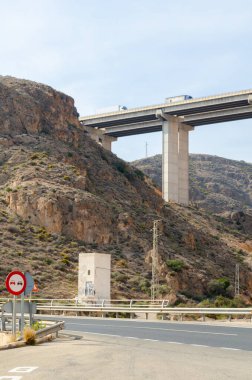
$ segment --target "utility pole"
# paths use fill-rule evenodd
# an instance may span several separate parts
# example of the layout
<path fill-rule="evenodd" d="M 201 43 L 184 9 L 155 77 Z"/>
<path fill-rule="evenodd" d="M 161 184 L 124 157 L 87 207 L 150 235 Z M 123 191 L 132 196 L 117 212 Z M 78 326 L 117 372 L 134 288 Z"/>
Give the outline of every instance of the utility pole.
<path fill-rule="evenodd" d="M 239 276 L 240 278 L 239 268 L 239 264 L 236 264 L 235 271 L 235 296 L 239 296 L 240 292 L 240 280 Z"/>
<path fill-rule="evenodd" d="M 151 300 L 154 301 L 156 297 L 158 282 L 158 273 L 157 269 L 158 263 L 158 222 L 159 224 L 160 220 L 154 220 L 153 225 L 153 240 L 152 259 L 152 273 L 151 292 Z"/>
<path fill-rule="evenodd" d="M 145 148 L 146 153 L 145 151 L 146 155 L 146 159 L 148 156 L 148 143 L 146 141 L 146 148 L 145 146 L 146 150 Z"/>

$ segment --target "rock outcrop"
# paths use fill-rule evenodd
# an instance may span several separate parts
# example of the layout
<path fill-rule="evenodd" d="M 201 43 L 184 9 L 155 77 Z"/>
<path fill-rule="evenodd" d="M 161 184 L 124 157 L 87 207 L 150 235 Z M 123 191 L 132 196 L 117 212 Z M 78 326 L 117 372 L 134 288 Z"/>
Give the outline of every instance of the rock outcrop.
<path fill-rule="evenodd" d="M 0 135 L 11 137 L 24 134 L 34 135 L 43 134 L 53 134 L 60 137 L 66 131 L 70 132 L 73 127 L 79 127 L 78 114 L 72 98 L 45 85 L 30 81 L 15 78 L 8 76 L 0 76 Z"/>

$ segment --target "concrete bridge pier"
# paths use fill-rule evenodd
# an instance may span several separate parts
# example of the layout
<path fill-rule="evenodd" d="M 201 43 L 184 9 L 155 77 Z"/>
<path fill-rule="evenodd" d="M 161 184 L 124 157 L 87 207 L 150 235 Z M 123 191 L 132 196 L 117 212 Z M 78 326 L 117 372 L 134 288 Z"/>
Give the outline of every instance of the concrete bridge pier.
<path fill-rule="evenodd" d="M 85 131 L 88 132 L 89 136 L 100 145 L 105 149 L 111 151 L 112 149 L 112 142 L 117 141 L 117 138 L 112 136 L 109 136 L 105 134 L 105 129 L 103 128 L 97 129 L 99 128 L 94 128 L 83 125 Z"/>
<path fill-rule="evenodd" d="M 193 130 L 192 127 L 181 123 L 181 120 L 177 117 L 170 116 L 165 118 L 163 121 L 162 131 L 163 135 L 162 164 L 162 185 L 163 199 L 166 201 L 172 201 L 186 205 L 189 203 L 189 147 L 188 149 L 189 141 L 189 131 Z"/>

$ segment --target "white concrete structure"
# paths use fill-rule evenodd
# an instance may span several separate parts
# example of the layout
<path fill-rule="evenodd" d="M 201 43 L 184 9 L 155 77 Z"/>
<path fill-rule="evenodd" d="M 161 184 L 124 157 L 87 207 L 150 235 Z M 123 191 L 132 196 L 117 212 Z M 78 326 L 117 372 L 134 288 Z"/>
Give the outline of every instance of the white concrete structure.
<path fill-rule="evenodd" d="M 194 129 L 192 127 L 182 124 L 178 118 L 172 116 L 168 116 L 163 115 L 163 120 L 162 131 L 163 135 L 162 162 L 162 192 L 164 200 L 168 201 L 169 200 L 187 205 L 189 201 L 189 150 L 188 146 L 189 142 L 189 131 Z"/>
<path fill-rule="evenodd" d="M 111 151 L 112 147 L 112 142 L 117 141 L 117 138 L 115 137 L 109 136 L 105 134 L 104 135 L 104 130 L 93 128 L 86 126 L 84 126 L 84 128 L 91 138 L 97 143 L 103 147 L 103 148 L 108 150 Z"/>
<path fill-rule="evenodd" d="M 111 293 L 111 254 L 95 253 L 80 253 L 79 256 L 78 288 L 78 300 L 82 301 L 96 299 L 101 300 L 105 299 L 110 301 Z"/>
<path fill-rule="evenodd" d="M 252 90 L 235 92 L 195 99 L 190 99 L 190 96 L 177 97 L 173 98 L 172 102 L 132 109 L 125 110 L 97 115 L 93 115 L 79 118 L 83 127 L 99 131 L 111 139 L 124 136 L 162 131 L 163 137 L 163 156 L 162 183 L 163 197 L 165 201 L 173 201 L 187 205 L 189 202 L 188 143 L 189 139 L 189 131 L 193 130 L 197 126 L 252 118 Z M 107 149 L 111 149 L 111 141 L 100 142 Z"/>

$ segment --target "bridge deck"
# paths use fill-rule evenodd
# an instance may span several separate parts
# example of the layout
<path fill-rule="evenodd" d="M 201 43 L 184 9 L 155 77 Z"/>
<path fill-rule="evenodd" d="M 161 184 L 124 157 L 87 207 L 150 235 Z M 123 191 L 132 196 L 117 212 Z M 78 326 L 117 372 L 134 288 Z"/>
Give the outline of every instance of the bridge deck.
<path fill-rule="evenodd" d="M 194 127 L 202 125 L 252 118 L 252 89 L 242 91 L 201 98 L 192 99 L 173 103 L 166 103 L 155 105 L 102 114 L 80 117 L 81 123 L 86 126 L 100 129 L 101 128 L 105 129 L 104 134 L 116 137 L 145 133 L 160 131 L 162 130 L 162 122 L 156 115 L 156 111 L 161 110 L 166 115 L 181 117 L 181 122 Z"/>

